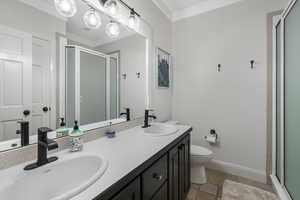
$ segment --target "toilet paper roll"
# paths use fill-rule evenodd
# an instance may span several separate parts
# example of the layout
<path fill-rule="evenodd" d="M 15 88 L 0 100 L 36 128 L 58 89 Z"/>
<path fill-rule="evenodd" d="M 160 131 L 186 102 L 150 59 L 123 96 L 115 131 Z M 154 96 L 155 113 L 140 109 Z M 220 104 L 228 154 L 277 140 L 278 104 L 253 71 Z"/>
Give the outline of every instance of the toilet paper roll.
<path fill-rule="evenodd" d="M 212 144 L 216 144 L 217 142 L 217 137 L 215 136 L 205 136 L 205 140 L 210 143 Z"/>

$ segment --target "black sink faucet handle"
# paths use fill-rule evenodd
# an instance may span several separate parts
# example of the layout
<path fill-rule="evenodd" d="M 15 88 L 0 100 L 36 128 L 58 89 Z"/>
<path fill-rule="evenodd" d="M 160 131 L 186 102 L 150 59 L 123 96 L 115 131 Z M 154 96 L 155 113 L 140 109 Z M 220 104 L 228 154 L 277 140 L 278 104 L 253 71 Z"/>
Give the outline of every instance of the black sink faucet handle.
<path fill-rule="evenodd" d="M 17 130 L 16 134 L 20 134 L 21 136 L 21 146 L 25 146 L 29 145 L 29 122 L 27 121 L 21 121 L 17 122 L 20 124 L 20 130 Z"/>

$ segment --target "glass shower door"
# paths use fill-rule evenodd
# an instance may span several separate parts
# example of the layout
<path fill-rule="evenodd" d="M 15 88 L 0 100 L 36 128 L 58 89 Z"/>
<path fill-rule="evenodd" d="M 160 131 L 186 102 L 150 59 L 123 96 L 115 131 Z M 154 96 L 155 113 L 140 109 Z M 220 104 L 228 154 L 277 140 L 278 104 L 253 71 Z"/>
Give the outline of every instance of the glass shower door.
<path fill-rule="evenodd" d="M 285 111 L 284 115 L 285 119 L 284 129 L 285 151 L 285 184 L 286 188 L 294 200 L 300 199 L 300 128 L 300 58 L 300 1 L 298 0 L 288 13 L 285 18 L 284 39 L 285 42 L 284 51 L 285 58 L 284 62 L 285 66 L 284 77 L 284 87 L 285 91 L 284 95 L 285 101 L 284 107 Z"/>
<path fill-rule="evenodd" d="M 81 125 L 99 122 L 107 120 L 106 95 L 106 80 L 107 82 L 106 73 L 106 57 L 98 55 L 83 51 L 80 51 L 80 123 Z"/>

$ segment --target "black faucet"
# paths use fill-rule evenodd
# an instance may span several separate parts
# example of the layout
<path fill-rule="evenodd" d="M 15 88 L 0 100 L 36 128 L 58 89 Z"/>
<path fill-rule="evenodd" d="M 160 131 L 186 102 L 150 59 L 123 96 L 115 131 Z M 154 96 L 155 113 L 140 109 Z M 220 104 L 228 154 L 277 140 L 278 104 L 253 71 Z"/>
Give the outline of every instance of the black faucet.
<path fill-rule="evenodd" d="M 20 125 L 20 130 L 17 130 L 16 133 L 17 134 L 21 135 L 21 145 L 22 147 L 25 146 L 29 145 L 29 122 L 27 121 L 20 121 L 18 122 Z"/>
<path fill-rule="evenodd" d="M 143 128 L 147 128 L 151 126 L 150 124 L 149 126 L 149 118 L 156 119 L 156 116 L 152 115 L 149 115 L 149 112 L 154 110 L 147 110 L 149 109 L 145 110 L 145 113 L 144 126 L 141 127 Z"/>
<path fill-rule="evenodd" d="M 56 141 L 49 139 L 48 140 L 47 133 L 53 130 L 50 129 L 45 127 L 38 129 L 38 150 L 37 154 L 38 158 L 37 157 L 37 162 L 29 165 L 24 168 L 24 170 L 31 170 L 47 164 L 55 161 L 59 158 L 56 157 L 51 157 L 47 158 L 47 151 L 53 150 L 58 148 L 58 145 Z"/>
<path fill-rule="evenodd" d="M 120 113 L 120 116 L 125 115 L 126 115 L 126 121 L 130 121 L 130 108 L 125 108 L 126 110 L 126 112 Z"/>

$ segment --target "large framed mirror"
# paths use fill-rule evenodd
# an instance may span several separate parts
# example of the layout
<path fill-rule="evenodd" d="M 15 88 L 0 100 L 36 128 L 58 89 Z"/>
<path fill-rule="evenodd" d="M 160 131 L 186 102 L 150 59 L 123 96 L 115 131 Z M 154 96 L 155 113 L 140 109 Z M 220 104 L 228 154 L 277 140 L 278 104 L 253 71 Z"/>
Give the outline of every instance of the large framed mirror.
<path fill-rule="evenodd" d="M 38 127 L 49 127 L 54 131 L 49 134 L 50 139 L 66 135 L 57 134 L 56 130 L 62 126 L 71 129 L 76 119 L 80 125 L 81 129 L 85 131 L 143 117 L 145 108 L 149 107 L 149 59 L 151 45 L 149 33 L 149 29 L 136 13 L 128 13 L 136 15 L 135 24 L 131 21 L 124 21 L 123 15 L 127 15 L 128 7 L 120 5 L 117 16 L 112 14 L 101 5 L 102 1 L 86 0 L 73 0 L 76 5 L 74 13 L 64 13 L 53 0 L 3 0 L 0 4 L 0 151 L 3 151 L 36 143 L 36 136 Z M 91 17 L 91 13 L 97 14 Z"/>

